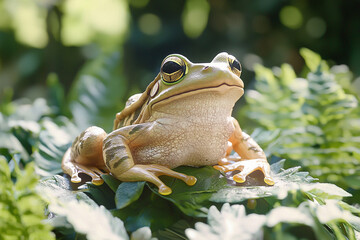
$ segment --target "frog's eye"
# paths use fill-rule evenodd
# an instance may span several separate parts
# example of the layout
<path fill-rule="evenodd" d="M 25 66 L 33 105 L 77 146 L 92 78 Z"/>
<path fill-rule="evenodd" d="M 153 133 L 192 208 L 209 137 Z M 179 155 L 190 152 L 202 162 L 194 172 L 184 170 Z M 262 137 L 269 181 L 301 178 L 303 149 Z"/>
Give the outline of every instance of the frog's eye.
<path fill-rule="evenodd" d="M 229 68 L 230 66 L 231 71 L 235 74 L 240 77 L 242 70 L 240 62 L 233 56 L 230 55 L 228 58 Z"/>
<path fill-rule="evenodd" d="M 172 56 L 167 58 L 163 61 L 161 68 L 161 73 L 162 79 L 165 84 L 174 84 L 180 81 L 183 76 L 185 75 L 186 71 L 186 65 L 184 61 L 180 58 L 176 56 Z"/>

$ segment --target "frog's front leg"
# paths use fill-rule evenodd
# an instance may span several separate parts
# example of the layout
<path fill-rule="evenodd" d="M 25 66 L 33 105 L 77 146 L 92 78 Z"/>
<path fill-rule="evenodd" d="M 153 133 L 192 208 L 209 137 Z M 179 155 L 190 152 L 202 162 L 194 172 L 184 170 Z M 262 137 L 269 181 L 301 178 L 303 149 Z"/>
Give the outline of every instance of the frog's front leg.
<path fill-rule="evenodd" d="M 104 140 L 103 149 L 103 155 L 105 163 L 113 176 L 122 181 L 146 181 L 155 184 L 158 188 L 160 194 L 165 195 L 171 194 L 172 190 L 161 181 L 157 176 L 165 175 L 183 180 L 188 185 L 193 185 L 197 182 L 195 177 L 176 172 L 166 167 L 155 164 L 144 165 L 136 164 L 133 158 L 133 155 L 129 146 L 131 142 L 145 133 L 152 123 L 145 123 L 139 124 L 121 128 L 114 131 Z M 136 143 L 134 147 L 136 148 Z"/>
<path fill-rule="evenodd" d="M 218 165 L 213 167 L 224 172 L 239 170 L 241 172 L 233 176 L 234 181 L 241 183 L 245 182 L 248 175 L 257 170 L 263 171 L 264 177 L 264 182 L 269 185 L 274 185 L 274 182 L 271 176 L 271 172 L 269 163 L 268 163 L 264 152 L 258 144 L 248 135 L 242 131 L 238 122 L 236 119 L 232 118 L 233 123 L 234 127 L 234 131 L 230 137 L 229 142 L 231 143 L 228 147 L 225 158 L 219 160 Z M 228 156 L 231 149 L 233 149 L 239 154 L 240 158 L 235 158 Z"/>

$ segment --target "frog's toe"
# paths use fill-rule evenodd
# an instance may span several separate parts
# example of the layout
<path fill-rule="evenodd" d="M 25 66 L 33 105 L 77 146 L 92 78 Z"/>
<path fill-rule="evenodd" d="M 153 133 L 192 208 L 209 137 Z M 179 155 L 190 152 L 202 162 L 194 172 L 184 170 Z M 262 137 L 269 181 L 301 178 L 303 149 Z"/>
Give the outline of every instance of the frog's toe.
<path fill-rule="evenodd" d="M 226 168 L 225 170 L 225 167 L 218 165 L 214 165 L 213 168 L 222 172 L 225 172 Z"/>
<path fill-rule="evenodd" d="M 195 185 L 196 181 L 197 183 L 197 178 L 193 176 L 189 176 L 185 179 L 185 183 L 189 186 L 191 186 Z"/>
<path fill-rule="evenodd" d="M 97 178 L 92 178 L 92 184 L 96 185 L 97 186 L 102 185 L 104 182 L 104 180 L 99 177 Z"/>
<path fill-rule="evenodd" d="M 168 195 L 172 193 L 172 192 L 171 188 L 167 187 L 169 186 L 163 185 L 159 187 L 159 193 L 162 195 Z"/>
<path fill-rule="evenodd" d="M 80 183 L 81 181 L 81 179 L 78 175 L 78 173 L 76 173 L 72 175 L 71 178 L 71 182 L 74 183 Z"/>
<path fill-rule="evenodd" d="M 236 182 L 240 183 L 244 183 L 246 180 L 246 175 L 239 173 L 240 174 L 236 174 L 233 176 L 233 180 Z"/>
<path fill-rule="evenodd" d="M 275 184 L 274 180 L 270 177 L 265 177 L 264 180 L 265 183 L 271 186 Z"/>

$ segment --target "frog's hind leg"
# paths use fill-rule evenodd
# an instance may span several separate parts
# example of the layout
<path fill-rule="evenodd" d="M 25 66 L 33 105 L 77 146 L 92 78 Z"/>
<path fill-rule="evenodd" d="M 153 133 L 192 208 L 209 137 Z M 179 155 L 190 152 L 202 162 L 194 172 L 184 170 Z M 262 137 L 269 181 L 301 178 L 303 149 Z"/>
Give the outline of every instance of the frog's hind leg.
<path fill-rule="evenodd" d="M 136 138 L 135 134 L 138 134 L 142 128 L 145 128 L 145 124 L 138 124 L 119 129 L 114 131 L 104 140 L 103 153 L 106 166 L 108 167 L 112 175 L 113 175 L 118 179 L 122 181 L 146 181 L 155 184 L 159 189 L 159 193 L 163 195 L 167 195 L 171 193 L 171 189 L 162 182 L 157 176 L 166 175 L 183 180 L 188 185 L 194 185 L 196 182 L 196 178 L 192 176 L 188 176 L 184 174 L 176 172 L 164 166 L 153 164 L 145 165 L 135 164 L 129 145 L 129 139 L 131 134 L 133 138 Z"/>
<path fill-rule="evenodd" d="M 135 165 L 127 171 L 116 177 L 123 181 L 145 181 L 150 182 L 157 186 L 160 194 L 164 195 L 168 195 L 172 193 L 171 188 L 165 185 L 157 176 L 165 175 L 183 180 L 187 185 L 191 186 L 195 184 L 197 180 L 195 177 L 176 172 L 166 167 L 153 164 L 148 165 Z"/>
<path fill-rule="evenodd" d="M 66 152 L 62 160 L 62 167 L 63 171 L 71 177 L 71 182 L 75 183 L 79 183 L 83 179 L 78 175 L 81 173 L 88 175 L 92 178 L 92 183 L 96 185 L 101 185 L 103 181 L 100 176 L 108 171 L 104 164 L 102 150 L 103 141 L 106 136 L 106 134 L 104 130 L 98 127 L 90 127 L 81 133 L 74 141 L 72 145 Z"/>

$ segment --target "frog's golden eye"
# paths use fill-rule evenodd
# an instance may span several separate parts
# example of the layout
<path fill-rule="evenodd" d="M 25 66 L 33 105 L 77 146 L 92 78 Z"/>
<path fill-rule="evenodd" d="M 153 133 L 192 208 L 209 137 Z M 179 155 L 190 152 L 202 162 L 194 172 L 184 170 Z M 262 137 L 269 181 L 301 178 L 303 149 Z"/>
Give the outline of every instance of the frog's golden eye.
<path fill-rule="evenodd" d="M 242 70 L 240 62 L 233 56 L 230 55 L 228 58 L 229 68 L 230 66 L 231 71 L 235 74 L 240 77 L 241 75 Z"/>
<path fill-rule="evenodd" d="M 161 68 L 161 75 L 162 79 L 165 84 L 174 84 L 180 81 L 183 76 L 185 75 L 186 71 L 186 65 L 184 61 L 180 58 L 176 56 L 172 56 L 167 58 L 163 61 Z"/>

